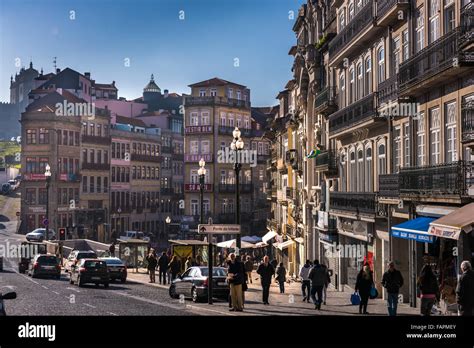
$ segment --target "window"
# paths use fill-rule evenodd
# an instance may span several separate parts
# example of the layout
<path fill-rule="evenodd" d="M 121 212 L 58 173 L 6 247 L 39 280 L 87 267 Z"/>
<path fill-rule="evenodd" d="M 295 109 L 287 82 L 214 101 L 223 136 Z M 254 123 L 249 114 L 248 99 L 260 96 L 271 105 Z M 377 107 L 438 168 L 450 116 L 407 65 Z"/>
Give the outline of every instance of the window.
<path fill-rule="evenodd" d="M 364 182 L 365 173 L 364 172 L 364 154 L 362 149 L 359 149 L 357 155 L 357 191 L 359 192 L 363 192 L 365 191 Z"/>
<path fill-rule="evenodd" d="M 95 163 L 95 151 L 94 149 L 90 149 L 89 152 L 89 163 Z"/>
<path fill-rule="evenodd" d="M 96 186 L 94 184 L 95 178 L 96 177 L 92 176 L 90 177 L 89 178 L 89 193 L 94 193 L 95 189 L 94 187 Z"/>
<path fill-rule="evenodd" d="M 373 182 L 372 161 L 372 149 L 371 147 L 367 147 L 365 151 L 366 155 L 365 162 L 365 176 L 364 174 L 365 182 L 365 188 L 366 192 L 372 192 L 373 190 Z"/>
<path fill-rule="evenodd" d="M 197 140 L 193 140 L 191 141 L 190 142 L 190 154 L 198 154 L 199 152 L 199 142 Z"/>
<path fill-rule="evenodd" d="M 39 144 L 49 144 L 49 130 L 44 128 L 40 128 L 39 131 Z"/>
<path fill-rule="evenodd" d="M 192 169 L 190 172 L 190 176 L 191 184 L 199 184 L 199 179 L 198 170 L 196 169 Z"/>
<path fill-rule="evenodd" d="M 106 177 L 104 177 L 103 184 L 103 193 L 108 193 L 108 178 Z"/>
<path fill-rule="evenodd" d="M 401 46 L 400 37 L 398 37 L 393 40 L 393 64 L 393 66 L 396 74 L 399 70 L 400 58 L 400 54 Z"/>
<path fill-rule="evenodd" d="M 372 86 L 371 67 L 371 58 L 369 57 L 367 57 L 365 61 L 365 78 L 364 85 L 365 91 L 364 95 L 366 96 L 370 94 L 372 90 Z"/>
<path fill-rule="evenodd" d="M 386 174 L 387 170 L 386 161 L 386 155 L 385 144 L 379 144 L 378 149 L 378 174 L 381 175 Z"/>
<path fill-rule="evenodd" d="M 210 95 L 214 97 L 215 96 L 217 96 L 217 90 L 216 88 L 212 88 L 210 91 Z"/>
<path fill-rule="evenodd" d="M 97 177 L 97 193 L 101 193 L 102 189 L 102 179 L 101 177 Z"/>
<path fill-rule="evenodd" d="M 201 125 L 210 125 L 210 119 L 209 112 L 202 112 L 201 115 Z"/>
<path fill-rule="evenodd" d="M 82 192 L 87 193 L 87 178 L 88 180 L 87 176 L 83 176 L 82 179 Z M 114 169 L 113 167 L 112 169 Z"/>
<path fill-rule="evenodd" d="M 416 40 L 416 53 L 420 51 L 424 48 L 424 9 L 425 8 L 422 7 L 418 8 L 415 14 L 416 22 L 415 34 Z"/>
<path fill-rule="evenodd" d="M 362 98 L 364 93 L 363 86 L 363 72 L 362 63 L 358 63 L 357 66 L 357 99 L 361 99 Z"/>
<path fill-rule="evenodd" d="M 36 144 L 37 142 L 36 136 L 37 134 L 36 129 L 27 129 L 27 144 Z"/>
<path fill-rule="evenodd" d="M 199 92 L 199 96 L 202 97 L 206 96 L 206 90 L 204 89 L 200 89 Z"/>
<path fill-rule="evenodd" d="M 399 170 L 401 166 L 401 127 L 395 127 L 394 130 L 394 137 L 393 135 L 394 143 L 394 162 L 395 173 L 399 172 Z"/>
<path fill-rule="evenodd" d="M 409 57 L 409 41 L 408 30 L 404 30 L 402 34 L 402 61 L 406 61 Z M 397 70 L 398 72 L 398 69 Z"/>
<path fill-rule="evenodd" d="M 197 126 L 199 123 L 198 117 L 198 113 L 196 112 L 192 112 L 190 115 L 190 126 Z"/>
<path fill-rule="evenodd" d="M 250 125 L 250 121 L 249 116 L 245 115 L 244 118 L 244 127 L 245 129 L 249 129 L 251 128 Z"/>
<path fill-rule="evenodd" d="M 228 90 L 228 98 L 233 98 L 233 90 L 234 89 L 230 88 Z"/>
<path fill-rule="evenodd" d="M 350 80 L 349 93 L 349 103 L 351 103 L 355 101 L 355 77 L 354 68 L 352 67 L 349 71 Z"/>
<path fill-rule="evenodd" d="M 430 126 L 430 164 L 435 165 L 440 163 L 440 115 L 439 108 L 433 108 L 429 110 Z"/>
<path fill-rule="evenodd" d="M 444 12 L 444 32 L 445 34 L 450 32 L 451 31 L 455 28 L 455 20 L 454 7 L 454 3 L 451 2 L 445 9 Z"/>
<path fill-rule="evenodd" d="M 36 188 L 29 188 L 27 189 L 26 190 L 26 201 L 28 205 L 35 205 L 36 203 Z"/>
<path fill-rule="evenodd" d="M 351 2 L 349 6 L 348 17 L 348 22 L 350 22 L 354 17 L 354 4 L 352 3 Z"/>
<path fill-rule="evenodd" d="M 423 166 L 426 164 L 425 153 L 426 155 L 425 144 L 425 116 L 423 112 L 420 112 L 417 121 L 416 119 L 417 135 L 417 165 L 419 166 Z"/>
<path fill-rule="evenodd" d="M 228 126 L 233 128 L 234 126 L 234 118 L 233 114 L 229 113 L 228 116 Z"/>
<path fill-rule="evenodd" d="M 241 98 L 241 91 L 239 90 L 237 90 L 237 100 L 240 100 Z"/>
<path fill-rule="evenodd" d="M 199 207 L 198 200 L 196 199 L 192 199 L 191 202 L 191 215 L 199 215 Z"/>
<path fill-rule="evenodd" d="M 355 192 L 356 190 L 356 182 L 357 176 L 355 158 L 355 153 L 353 149 L 350 153 L 350 173 L 349 171 L 350 181 L 349 192 Z"/>
<path fill-rule="evenodd" d="M 377 77 L 378 77 L 377 81 L 379 84 L 385 80 L 385 65 L 384 48 L 382 47 L 378 49 L 377 54 L 378 69 L 378 73 Z"/>
<path fill-rule="evenodd" d="M 456 136 L 456 102 L 445 103 L 445 115 L 446 131 L 445 129 L 446 137 L 446 152 L 445 154 L 446 162 L 452 162 L 457 161 Z"/>
<path fill-rule="evenodd" d="M 411 136 L 410 131 L 410 127 L 409 122 L 405 123 L 403 127 L 404 131 L 403 137 L 404 137 L 403 141 L 404 145 L 404 166 L 409 168 L 410 164 L 410 140 Z"/>
<path fill-rule="evenodd" d="M 222 112 L 221 111 L 220 118 L 220 126 L 225 127 L 226 125 L 226 113 Z"/>
<path fill-rule="evenodd" d="M 38 191 L 38 204 L 42 205 L 47 203 L 47 195 L 48 193 L 46 188 L 39 188 Z"/>
<path fill-rule="evenodd" d="M 242 116 L 240 115 L 236 115 L 236 127 L 241 128 L 242 128 Z"/>
<path fill-rule="evenodd" d="M 345 13 L 344 9 L 342 9 L 339 14 L 339 31 L 341 31 L 345 26 Z"/>
<path fill-rule="evenodd" d="M 201 154 L 209 154 L 210 152 L 210 141 L 208 140 L 202 140 L 201 143 Z"/>
<path fill-rule="evenodd" d="M 437 40 L 440 36 L 439 14 L 440 9 L 439 6 L 439 1 L 441 0 L 430 0 L 429 27 L 429 43 L 431 43 Z"/>
<path fill-rule="evenodd" d="M 345 81 L 344 72 L 342 72 L 339 77 L 339 87 L 340 91 L 339 96 L 339 108 L 341 108 L 345 107 Z"/>

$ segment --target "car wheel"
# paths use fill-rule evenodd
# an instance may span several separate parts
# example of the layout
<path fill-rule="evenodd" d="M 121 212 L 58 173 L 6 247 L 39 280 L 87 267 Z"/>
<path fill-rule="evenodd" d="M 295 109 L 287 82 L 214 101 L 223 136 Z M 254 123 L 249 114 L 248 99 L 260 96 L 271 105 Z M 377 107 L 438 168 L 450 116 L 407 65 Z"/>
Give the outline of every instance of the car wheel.
<path fill-rule="evenodd" d="M 105 283 L 104 286 L 104 288 L 109 288 L 109 283 Z"/>
<path fill-rule="evenodd" d="M 198 295 L 197 290 L 196 286 L 195 288 L 194 286 L 192 289 L 192 301 L 196 303 L 201 302 L 202 300 Z"/>
<path fill-rule="evenodd" d="M 171 285 L 169 289 L 169 293 L 170 297 L 174 299 L 178 299 L 179 297 L 180 296 L 176 293 L 176 289 L 174 285 Z"/>
<path fill-rule="evenodd" d="M 39 243 L 43 242 L 43 238 L 41 236 L 38 240 L 38 242 L 41 242 Z"/>

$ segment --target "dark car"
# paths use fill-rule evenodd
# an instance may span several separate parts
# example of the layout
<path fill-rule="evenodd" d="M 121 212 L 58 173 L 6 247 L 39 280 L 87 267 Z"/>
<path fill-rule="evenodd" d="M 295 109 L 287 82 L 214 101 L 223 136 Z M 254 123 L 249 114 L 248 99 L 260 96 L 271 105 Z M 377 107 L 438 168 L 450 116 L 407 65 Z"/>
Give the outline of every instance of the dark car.
<path fill-rule="evenodd" d="M 46 244 L 42 243 L 30 242 L 22 242 L 20 251 L 21 255 L 20 256 L 20 260 L 18 265 L 19 273 L 25 273 L 28 269 L 31 260 L 35 255 L 40 254 L 47 254 L 46 248 Z"/>
<path fill-rule="evenodd" d="M 102 260 L 106 262 L 109 273 L 109 276 L 111 281 L 119 280 L 123 283 L 125 283 L 127 278 L 127 270 L 126 266 L 123 262 L 123 261 L 118 258 L 114 257 L 106 257 L 104 258 L 99 258 Z"/>
<path fill-rule="evenodd" d="M 169 293 L 172 298 L 177 298 L 182 294 L 186 297 L 191 297 L 194 302 L 199 302 L 207 300 L 208 294 L 208 267 L 191 267 L 184 272 L 184 273 L 174 280 L 172 282 L 169 289 Z M 213 297 L 227 299 L 230 291 L 229 286 L 226 281 L 227 275 L 227 270 L 222 267 L 213 267 Z"/>
<path fill-rule="evenodd" d="M 94 251 L 90 250 L 87 251 L 83 250 L 73 250 L 69 255 L 66 261 L 65 266 L 65 270 L 66 272 L 70 272 L 71 268 L 79 262 L 79 260 L 84 259 L 94 259 L 98 258 L 97 254 Z"/>
<path fill-rule="evenodd" d="M 97 286 L 102 283 L 106 289 L 107 287 L 108 289 L 110 280 L 107 265 L 105 261 L 98 259 L 82 259 L 74 266 L 72 266 L 70 273 L 70 283 L 72 284 L 76 283 L 80 287 L 87 283 L 93 283 Z"/>
<path fill-rule="evenodd" d="M 60 279 L 61 273 L 61 268 L 59 260 L 55 255 L 47 254 L 43 255 L 39 254 L 33 257 L 30 262 L 28 269 L 28 275 L 34 278 L 40 276 L 40 275 L 51 276 L 55 277 L 56 279 Z"/>
<path fill-rule="evenodd" d="M 0 293 L 0 316 L 6 316 L 6 313 L 3 300 L 13 299 L 16 299 L 17 295 L 16 292 L 9 292 L 4 294 Z"/>

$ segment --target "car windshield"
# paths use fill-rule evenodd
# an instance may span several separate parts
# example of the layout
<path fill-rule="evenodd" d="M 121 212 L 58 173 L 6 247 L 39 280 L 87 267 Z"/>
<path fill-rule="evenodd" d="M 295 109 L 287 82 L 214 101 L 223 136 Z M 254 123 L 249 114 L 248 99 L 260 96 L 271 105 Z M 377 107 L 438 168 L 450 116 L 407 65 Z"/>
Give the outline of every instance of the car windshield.
<path fill-rule="evenodd" d="M 77 258 L 78 260 L 86 258 L 95 258 L 98 256 L 94 253 L 79 253 L 77 256 Z"/>
<path fill-rule="evenodd" d="M 54 256 L 40 256 L 37 261 L 42 264 L 56 264 L 58 263 L 58 259 Z"/>
<path fill-rule="evenodd" d="M 226 273 L 225 269 L 219 268 L 214 268 L 213 271 L 213 276 L 224 277 L 226 277 Z M 208 268 L 202 268 L 200 269 L 202 276 L 207 276 L 209 275 Z"/>
<path fill-rule="evenodd" d="M 106 263 L 102 261 L 87 261 L 84 263 L 84 267 L 87 268 L 91 268 L 102 269 L 106 268 Z"/>
<path fill-rule="evenodd" d="M 43 234 L 45 233 L 45 229 L 37 229 L 33 231 L 32 232 L 32 233 Z"/>
<path fill-rule="evenodd" d="M 103 261 L 105 261 L 107 265 L 123 265 L 123 262 L 121 260 L 117 259 L 106 259 Z"/>

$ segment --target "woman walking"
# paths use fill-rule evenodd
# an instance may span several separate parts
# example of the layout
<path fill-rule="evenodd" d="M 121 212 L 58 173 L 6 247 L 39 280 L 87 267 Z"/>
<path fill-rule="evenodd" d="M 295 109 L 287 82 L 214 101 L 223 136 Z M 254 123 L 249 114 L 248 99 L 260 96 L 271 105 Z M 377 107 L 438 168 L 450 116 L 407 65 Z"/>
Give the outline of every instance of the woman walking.
<path fill-rule="evenodd" d="M 359 314 L 369 314 L 367 311 L 368 302 L 370 294 L 371 289 L 374 284 L 373 280 L 372 273 L 369 266 L 365 265 L 358 274 L 356 282 L 355 290 L 358 291 L 359 295 L 361 299 L 359 306 Z"/>
<path fill-rule="evenodd" d="M 418 285 L 420 292 L 421 304 L 420 311 L 422 316 L 430 316 L 432 308 L 434 304 L 439 296 L 439 284 L 434 274 L 430 265 L 425 264 L 422 269 L 418 281 Z"/>
<path fill-rule="evenodd" d="M 286 272 L 286 270 L 282 263 L 280 263 L 276 271 L 276 280 L 278 281 L 280 289 L 280 293 L 283 294 L 285 290 Z"/>
<path fill-rule="evenodd" d="M 170 269 L 171 277 L 171 281 L 174 281 L 172 280 L 176 279 L 177 274 L 179 274 L 181 270 L 181 263 L 179 259 L 178 259 L 176 255 L 174 255 L 171 260 L 168 266 L 169 271 Z"/>

